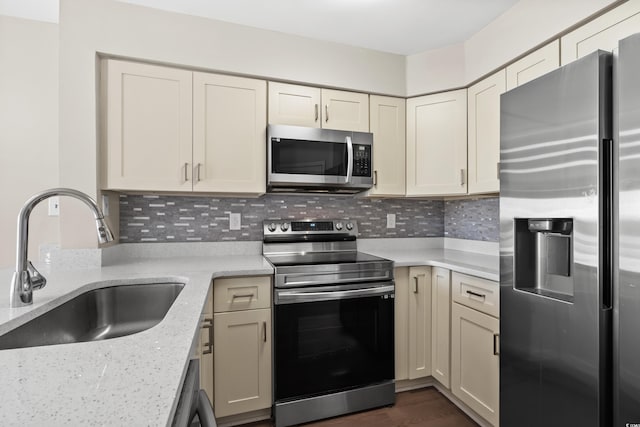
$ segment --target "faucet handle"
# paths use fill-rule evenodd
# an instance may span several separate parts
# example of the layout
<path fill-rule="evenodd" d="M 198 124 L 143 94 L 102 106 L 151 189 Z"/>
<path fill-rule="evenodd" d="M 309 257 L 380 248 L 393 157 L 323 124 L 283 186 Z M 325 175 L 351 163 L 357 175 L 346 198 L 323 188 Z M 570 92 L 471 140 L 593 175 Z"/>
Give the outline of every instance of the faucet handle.
<path fill-rule="evenodd" d="M 46 284 L 46 278 L 40 274 L 30 261 L 28 261 L 27 270 L 32 289 L 33 290 L 37 290 L 43 288 Z"/>

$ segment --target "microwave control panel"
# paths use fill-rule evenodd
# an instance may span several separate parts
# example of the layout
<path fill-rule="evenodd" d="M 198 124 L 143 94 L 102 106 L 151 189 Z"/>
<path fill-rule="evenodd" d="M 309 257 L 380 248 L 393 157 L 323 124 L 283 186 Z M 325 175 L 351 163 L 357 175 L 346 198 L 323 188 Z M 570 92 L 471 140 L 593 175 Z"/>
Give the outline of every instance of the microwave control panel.
<path fill-rule="evenodd" d="M 353 160 L 353 176 L 360 176 L 367 177 L 371 176 L 371 146 L 367 145 L 353 144 L 354 159 Z"/>

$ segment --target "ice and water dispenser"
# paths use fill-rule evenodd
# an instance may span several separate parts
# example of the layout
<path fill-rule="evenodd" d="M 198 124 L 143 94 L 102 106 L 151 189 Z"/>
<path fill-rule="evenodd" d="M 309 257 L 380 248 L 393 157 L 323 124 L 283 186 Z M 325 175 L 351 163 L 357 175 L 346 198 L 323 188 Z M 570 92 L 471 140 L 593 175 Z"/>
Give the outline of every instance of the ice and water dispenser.
<path fill-rule="evenodd" d="M 517 218 L 515 222 L 515 243 L 514 288 L 570 302 L 573 300 L 574 285 L 573 280 L 573 219 L 563 218 Z"/>

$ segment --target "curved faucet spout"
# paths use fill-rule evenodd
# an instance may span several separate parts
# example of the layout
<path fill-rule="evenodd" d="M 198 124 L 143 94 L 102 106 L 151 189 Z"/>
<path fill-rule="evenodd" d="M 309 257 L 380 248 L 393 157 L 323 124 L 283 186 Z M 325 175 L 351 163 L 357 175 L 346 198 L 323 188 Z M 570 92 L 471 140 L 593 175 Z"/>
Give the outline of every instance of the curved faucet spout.
<path fill-rule="evenodd" d="M 12 280 L 10 300 L 10 307 L 19 307 L 32 304 L 32 296 L 33 290 L 39 289 L 45 286 L 46 280 L 28 260 L 28 227 L 30 215 L 35 206 L 44 200 L 54 196 L 69 196 L 84 202 L 91 210 L 96 221 L 96 228 L 100 242 L 105 243 L 113 240 L 113 234 L 104 220 L 104 216 L 94 199 L 82 192 L 68 188 L 54 188 L 34 195 L 26 202 L 18 214 L 17 229 L 16 269 Z"/>

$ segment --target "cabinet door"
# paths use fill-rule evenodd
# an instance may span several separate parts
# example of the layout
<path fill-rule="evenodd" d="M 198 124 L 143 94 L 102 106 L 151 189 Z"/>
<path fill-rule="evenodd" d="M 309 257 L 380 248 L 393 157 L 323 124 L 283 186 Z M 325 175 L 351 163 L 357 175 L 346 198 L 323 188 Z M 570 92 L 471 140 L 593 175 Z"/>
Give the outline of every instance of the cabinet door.
<path fill-rule="evenodd" d="M 506 73 L 503 69 L 472 86 L 468 90 L 468 167 L 469 175 L 468 190 L 469 194 L 475 194 L 490 193 L 499 191 L 500 128 L 500 95 L 505 92 L 506 84 Z"/>
<path fill-rule="evenodd" d="M 213 296 L 212 289 L 210 289 L 205 307 L 202 314 L 201 323 L 202 325 L 200 337 L 200 387 L 205 390 L 210 400 L 214 399 L 214 370 L 213 347 L 213 341 L 214 337 L 213 330 Z"/>
<path fill-rule="evenodd" d="M 450 271 L 444 268 L 432 267 L 432 376 L 448 389 L 450 385 L 450 334 L 451 333 L 450 322 L 451 288 Z"/>
<path fill-rule="evenodd" d="M 271 124 L 280 124 L 300 126 L 319 128 L 321 126 L 320 97 L 320 89 L 312 87 L 273 82 L 269 82 L 268 122 Z"/>
<path fill-rule="evenodd" d="M 193 153 L 194 170 L 193 187 L 194 191 L 259 194 L 266 192 L 266 81 L 205 73 L 194 73 L 194 115 L 193 126 L 194 130 Z"/>
<path fill-rule="evenodd" d="M 510 65 L 506 69 L 507 91 L 516 87 L 554 70 L 559 67 L 560 56 L 559 39 L 548 44 L 524 57 Z"/>
<path fill-rule="evenodd" d="M 431 334 L 432 330 L 431 319 L 431 306 L 432 300 L 431 277 L 430 267 L 410 267 L 409 272 L 409 359 L 408 375 L 410 380 L 431 375 Z"/>
<path fill-rule="evenodd" d="M 107 127 L 105 146 L 103 150 L 103 189 L 163 191 L 191 191 L 192 137 L 192 73 L 188 71 L 152 65 L 108 59 L 106 64 L 107 82 L 105 98 Z"/>
<path fill-rule="evenodd" d="M 447 195 L 466 194 L 467 142 L 467 102 L 466 89 L 407 99 L 407 156 L 406 160 L 407 176 L 407 196 Z"/>
<path fill-rule="evenodd" d="M 451 389 L 453 394 L 493 425 L 498 425 L 499 409 L 499 320 L 495 318 L 456 303 L 452 303 L 452 356 Z"/>
<path fill-rule="evenodd" d="M 215 384 L 214 405 L 216 417 L 222 417 L 271 407 L 271 309 L 266 309 L 251 310 L 220 313 L 214 313 L 214 364 Z"/>
<path fill-rule="evenodd" d="M 408 366 L 409 355 L 409 268 L 404 267 L 394 269 L 395 290 L 394 307 L 395 356 L 395 380 L 407 380 L 409 377 L 409 364 Z"/>
<path fill-rule="evenodd" d="M 326 89 L 321 89 L 321 98 L 323 107 L 322 116 L 323 118 L 322 127 L 328 129 L 369 132 L 369 95 L 364 93 L 359 93 Z"/>
<path fill-rule="evenodd" d="M 373 163 L 374 185 L 369 195 L 404 196 L 405 192 L 406 122 L 405 99 L 370 95 L 370 129 L 373 134 L 374 141 L 373 150 Z"/>
<path fill-rule="evenodd" d="M 565 65 L 598 49 L 610 51 L 617 47 L 617 42 L 622 39 L 639 31 L 640 27 L 640 1 L 633 0 L 626 2 L 606 13 L 571 32 L 561 38 L 561 65 Z"/>

